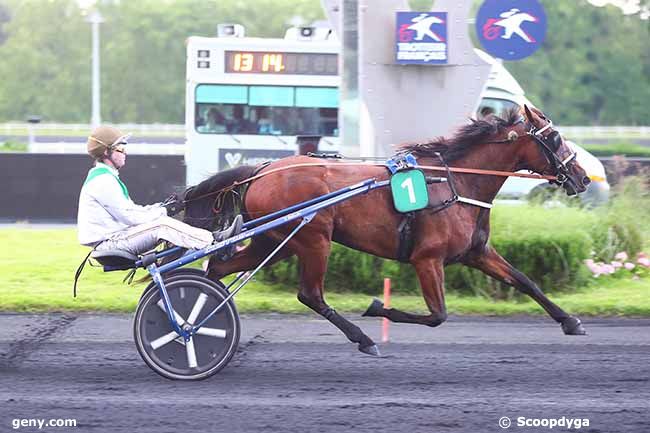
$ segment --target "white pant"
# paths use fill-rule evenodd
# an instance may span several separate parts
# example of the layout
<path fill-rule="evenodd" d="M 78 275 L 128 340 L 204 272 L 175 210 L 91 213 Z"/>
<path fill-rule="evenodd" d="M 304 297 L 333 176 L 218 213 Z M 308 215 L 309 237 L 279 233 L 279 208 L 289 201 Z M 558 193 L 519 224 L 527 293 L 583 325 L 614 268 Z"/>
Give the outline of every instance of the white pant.
<path fill-rule="evenodd" d="M 177 246 L 192 249 L 200 249 L 208 246 L 213 243 L 214 239 L 212 232 L 191 226 L 168 216 L 164 216 L 151 222 L 131 227 L 121 232 L 113 234 L 109 239 L 104 241 L 96 248 L 98 251 L 111 250 L 119 250 L 126 251 L 135 255 L 141 254 L 152 249 L 162 241 L 167 241 Z"/>

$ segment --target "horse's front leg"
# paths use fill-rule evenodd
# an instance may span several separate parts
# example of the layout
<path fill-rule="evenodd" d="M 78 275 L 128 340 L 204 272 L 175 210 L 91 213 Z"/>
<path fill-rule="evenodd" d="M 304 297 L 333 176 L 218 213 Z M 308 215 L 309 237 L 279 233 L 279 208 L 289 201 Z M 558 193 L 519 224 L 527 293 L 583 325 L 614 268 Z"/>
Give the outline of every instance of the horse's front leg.
<path fill-rule="evenodd" d="M 532 298 L 556 321 L 560 323 L 565 334 L 570 335 L 585 335 L 586 332 L 578 318 L 569 315 L 546 296 L 537 285 L 521 272 L 516 269 L 509 263 L 490 246 L 485 246 L 482 250 L 469 256 L 464 262 L 467 265 L 480 270 L 484 273 L 504 283 L 514 287 L 521 292 L 526 294 Z"/>
<path fill-rule="evenodd" d="M 385 317 L 394 322 L 411 323 L 421 324 L 433 327 L 437 326 L 444 322 L 447 318 L 444 294 L 444 270 L 441 260 L 432 258 L 424 258 L 412 262 L 416 270 L 425 302 L 431 314 L 427 315 L 419 315 L 408 313 L 392 308 L 384 308 L 383 303 L 375 298 L 363 316 L 377 317 L 378 316 Z"/>

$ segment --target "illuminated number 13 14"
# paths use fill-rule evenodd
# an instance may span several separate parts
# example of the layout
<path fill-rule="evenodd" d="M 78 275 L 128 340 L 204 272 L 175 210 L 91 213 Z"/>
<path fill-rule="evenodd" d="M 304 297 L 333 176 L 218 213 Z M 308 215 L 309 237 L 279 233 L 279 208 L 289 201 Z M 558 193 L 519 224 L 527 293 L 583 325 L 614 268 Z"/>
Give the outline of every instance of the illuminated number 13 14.
<path fill-rule="evenodd" d="M 262 71 L 265 72 L 271 71 L 275 72 L 281 72 L 284 68 L 283 62 L 283 58 L 282 54 L 263 54 Z"/>
<path fill-rule="evenodd" d="M 253 68 L 254 59 L 253 54 L 249 53 L 237 53 L 234 57 L 234 63 L 233 67 L 234 71 L 247 72 L 251 71 Z"/>

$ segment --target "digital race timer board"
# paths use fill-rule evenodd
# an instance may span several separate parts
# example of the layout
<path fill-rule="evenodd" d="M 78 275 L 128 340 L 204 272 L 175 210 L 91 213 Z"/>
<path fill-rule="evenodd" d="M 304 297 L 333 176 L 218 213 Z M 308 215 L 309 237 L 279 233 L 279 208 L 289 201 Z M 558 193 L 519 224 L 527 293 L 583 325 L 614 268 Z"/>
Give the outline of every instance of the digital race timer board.
<path fill-rule="evenodd" d="M 232 73 L 280 74 L 287 75 L 338 75 L 338 55 L 331 53 L 301 53 L 279 52 L 241 51 L 225 51 L 225 73 Z"/>

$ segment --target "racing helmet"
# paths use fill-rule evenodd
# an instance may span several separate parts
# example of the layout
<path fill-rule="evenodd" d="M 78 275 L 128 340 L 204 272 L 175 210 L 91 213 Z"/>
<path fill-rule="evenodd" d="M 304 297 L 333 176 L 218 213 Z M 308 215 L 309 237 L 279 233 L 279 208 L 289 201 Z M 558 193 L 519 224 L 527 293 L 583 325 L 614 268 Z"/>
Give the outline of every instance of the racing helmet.
<path fill-rule="evenodd" d="M 131 134 L 124 134 L 118 129 L 112 126 L 101 125 L 95 128 L 92 132 L 87 141 L 87 153 L 95 159 L 101 159 L 106 150 L 113 150 L 122 151 L 130 138 Z"/>

